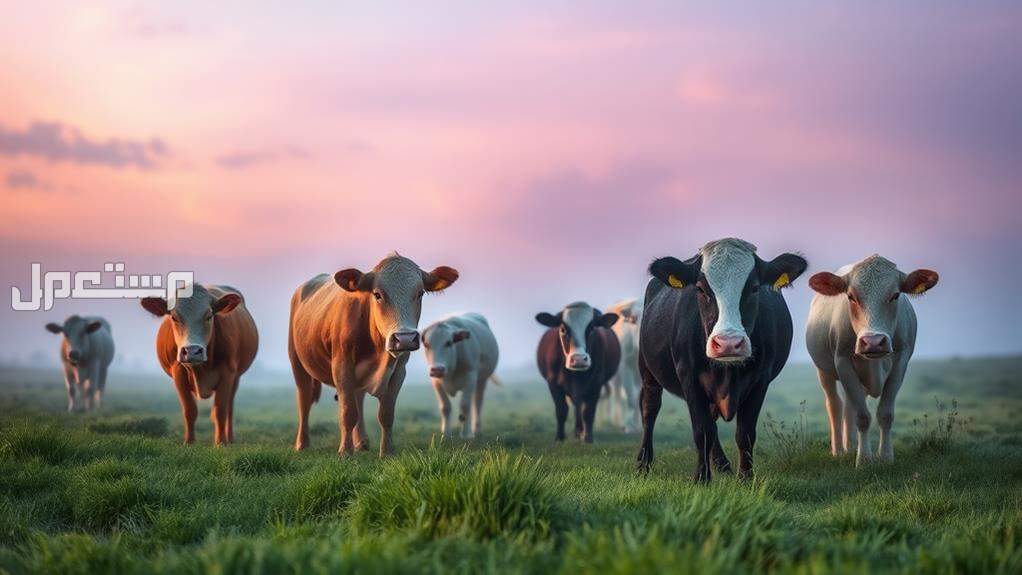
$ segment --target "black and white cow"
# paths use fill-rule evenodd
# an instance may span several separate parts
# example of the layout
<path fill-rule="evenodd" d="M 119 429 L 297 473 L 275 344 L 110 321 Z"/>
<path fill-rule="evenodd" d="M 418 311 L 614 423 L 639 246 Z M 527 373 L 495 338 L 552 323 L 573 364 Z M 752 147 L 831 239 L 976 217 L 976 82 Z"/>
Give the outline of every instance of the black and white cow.
<path fill-rule="evenodd" d="M 730 473 L 731 465 L 723 451 L 717 435 L 716 418 L 732 421 L 737 415 L 736 441 L 740 454 L 739 477 L 750 478 L 758 417 L 769 385 L 785 365 L 790 349 L 793 330 L 791 316 L 779 289 L 793 282 L 808 267 L 805 258 L 787 252 L 768 262 L 759 258 L 753 245 L 740 239 L 728 238 L 708 243 L 692 258 L 684 262 L 672 257 L 659 258 L 650 265 L 651 278 L 645 293 L 644 315 L 640 329 L 639 368 L 643 382 L 641 396 L 643 434 L 638 459 L 638 470 L 647 472 L 653 460 L 653 431 L 664 389 L 687 400 L 698 458 L 695 480 L 709 482 L 711 461 L 719 472 Z"/>
<path fill-rule="evenodd" d="M 544 333 L 537 348 L 537 362 L 540 373 L 547 382 L 554 403 L 557 426 L 556 439 L 563 442 L 569 401 L 575 407 L 575 437 L 587 443 L 593 442 L 593 426 L 596 409 L 602 389 L 617 371 L 621 355 L 618 340 L 611 328 L 618 319 L 618 314 L 603 313 L 584 302 L 575 302 L 566 306 L 556 315 L 544 312 L 535 315 L 537 322 L 548 328 Z"/>

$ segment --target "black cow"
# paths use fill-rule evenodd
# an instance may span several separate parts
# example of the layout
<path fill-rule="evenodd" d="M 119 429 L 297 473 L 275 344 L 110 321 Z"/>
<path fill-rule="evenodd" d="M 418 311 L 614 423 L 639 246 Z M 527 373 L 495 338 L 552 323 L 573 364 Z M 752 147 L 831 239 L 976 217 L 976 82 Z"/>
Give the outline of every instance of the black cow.
<path fill-rule="evenodd" d="M 609 328 L 617 321 L 619 315 L 612 313 L 603 314 L 582 301 L 567 305 L 557 316 L 545 312 L 537 314 L 536 319 L 539 323 L 550 328 L 542 336 L 537 351 L 538 368 L 548 384 L 554 403 L 557 422 L 557 441 L 563 441 L 565 437 L 564 428 L 568 410 L 567 399 L 575 406 L 575 435 L 587 443 L 592 443 L 593 423 L 601 389 L 616 372 L 620 361 L 620 346 L 616 336 Z"/>
<path fill-rule="evenodd" d="M 739 478 L 751 478 L 757 421 L 770 382 L 779 374 L 789 355 L 793 331 L 791 316 L 780 291 L 805 271 L 808 262 L 800 256 L 786 253 L 769 262 L 759 259 L 752 244 L 730 237 L 706 244 L 696 256 L 684 262 L 672 257 L 658 258 L 648 268 L 653 277 L 646 288 L 644 317 L 641 325 L 639 369 L 643 382 L 641 397 L 643 433 L 637 469 L 647 472 L 653 460 L 653 431 L 664 389 L 684 398 L 688 405 L 698 457 L 696 481 L 710 481 L 710 461 L 719 472 L 728 473 L 732 470 L 718 439 L 716 423 L 718 416 L 729 422 L 737 415 L 736 441 L 740 455 Z"/>

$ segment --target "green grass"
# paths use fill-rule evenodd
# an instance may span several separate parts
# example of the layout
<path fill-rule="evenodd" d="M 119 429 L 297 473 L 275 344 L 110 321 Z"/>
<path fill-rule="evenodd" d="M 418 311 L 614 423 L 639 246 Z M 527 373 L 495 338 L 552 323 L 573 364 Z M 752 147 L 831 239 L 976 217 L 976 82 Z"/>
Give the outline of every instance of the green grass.
<path fill-rule="evenodd" d="M 432 389 L 407 383 L 399 399 L 395 455 L 381 461 L 371 452 L 339 461 L 336 405 L 328 392 L 312 412 L 312 448 L 299 454 L 290 450 L 295 430 L 294 395 L 287 376 L 252 376 L 238 393 L 236 445 L 214 449 L 205 401 L 194 446 L 182 446 L 180 412 L 169 382 L 153 376 L 113 375 L 101 414 L 65 414 L 62 385 L 57 371 L 0 369 L 0 572 L 23 573 L 538 573 L 859 573 L 1022 573 L 1022 358 L 984 360 L 918 361 L 912 367 L 897 408 L 895 462 L 856 469 L 852 457 L 830 458 L 822 397 L 808 366 L 793 365 L 773 384 L 761 419 L 756 478 L 748 483 L 717 475 L 708 487 L 691 483 L 695 459 L 685 407 L 679 398 L 667 398 L 657 425 L 657 462 L 648 477 L 636 476 L 632 468 L 639 438 L 614 431 L 600 417 L 594 445 L 553 442 L 553 411 L 544 383 L 529 376 L 489 390 L 480 439 L 440 441 Z M 734 458 L 733 426 L 721 424 L 726 450 Z M 375 401 L 368 399 L 370 432 L 376 446 Z"/>

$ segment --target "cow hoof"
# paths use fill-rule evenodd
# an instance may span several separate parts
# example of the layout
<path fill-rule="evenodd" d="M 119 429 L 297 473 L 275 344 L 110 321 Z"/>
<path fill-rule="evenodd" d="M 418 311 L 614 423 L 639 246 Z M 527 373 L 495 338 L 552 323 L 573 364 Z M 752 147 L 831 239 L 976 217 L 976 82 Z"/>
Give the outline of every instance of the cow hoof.
<path fill-rule="evenodd" d="M 754 475 L 752 469 L 740 469 L 737 476 L 739 480 L 746 481 L 752 480 Z"/>
<path fill-rule="evenodd" d="M 708 469 L 704 470 L 697 470 L 693 476 L 693 481 L 697 484 L 706 484 L 710 483 L 711 477 Z"/>
<path fill-rule="evenodd" d="M 370 451 L 370 446 L 368 442 L 363 442 L 363 443 L 356 445 L 355 450 L 358 451 Z"/>
<path fill-rule="evenodd" d="M 718 460 L 714 462 L 714 466 L 716 470 L 720 473 L 725 474 L 733 474 L 733 469 L 730 461 L 725 458 L 724 459 Z"/>

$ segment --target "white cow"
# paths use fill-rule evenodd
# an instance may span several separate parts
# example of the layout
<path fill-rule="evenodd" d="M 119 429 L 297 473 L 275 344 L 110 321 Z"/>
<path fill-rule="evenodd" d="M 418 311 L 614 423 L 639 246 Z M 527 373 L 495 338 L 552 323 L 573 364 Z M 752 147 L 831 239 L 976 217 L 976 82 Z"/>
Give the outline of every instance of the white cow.
<path fill-rule="evenodd" d="M 45 328 L 52 333 L 62 335 L 60 358 L 62 363 L 68 399 L 68 412 L 76 412 L 80 407 L 76 400 L 80 398 L 83 408 L 89 410 L 100 408 L 105 387 L 108 369 L 114 355 L 114 344 L 109 323 L 103 318 L 96 316 L 81 317 L 73 314 L 65 320 L 63 324 L 48 323 Z"/>
<path fill-rule="evenodd" d="M 922 294 L 937 284 L 938 273 L 921 268 L 906 275 L 891 262 L 878 255 L 873 255 L 857 263 L 841 268 L 836 275 L 828 272 L 816 273 L 808 283 L 818 294 L 813 299 L 807 324 L 806 341 L 809 353 L 818 370 L 818 376 L 825 395 L 830 424 L 832 454 L 836 456 L 848 451 L 857 437 L 856 466 L 871 461 L 873 454 L 868 434 L 871 421 L 865 394 L 879 398 L 876 416 L 880 427 L 879 457 L 886 461 L 894 460 L 891 434 L 896 396 L 902 384 L 916 341 L 917 321 L 913 306 L 903 294 L 914 295 Z M 841 381 L 844 398 L 838 394 L 836 382 Z"/>
<path fill-rule="evenodd" d="M 630 434 L 640 429 L 640 413 L 638 407 L 638 396 L 641 384 L 638 368 L 639 338 L 639 326 L 642 318 L 643 304 L 634 297 L 616 302 L 605 311 L 609 313 L 615 313 L 622 319 L 611 326 L 620 343 L 621 355 L 620 365 L 616 375 L 608 382 L 610 416 L 613 425 Z"/>
<path fill-rule="evenodd" d="M 468 312 L 449 316 L 428 326 L 422 336 L 430 376 L 436 393 L 441 417 L 441 433 L 446 436 L 450 427 L 451 397 L 461 392 L 460 417 L 463 437 L 470 438 L 480 431 L 482 402 L 488 379 L 498 383 L 494 376 L 499 354 L 497 343 L 486 319 L 481 314 Z"/>

